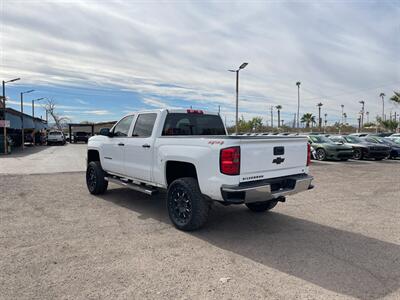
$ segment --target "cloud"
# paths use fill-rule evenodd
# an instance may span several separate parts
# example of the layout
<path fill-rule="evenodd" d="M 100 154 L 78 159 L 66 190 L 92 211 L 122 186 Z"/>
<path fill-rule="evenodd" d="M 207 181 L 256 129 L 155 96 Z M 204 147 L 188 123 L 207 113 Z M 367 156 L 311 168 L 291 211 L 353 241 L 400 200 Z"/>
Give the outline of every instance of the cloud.
<path fill-rule="evenodd" d="M 78 99 L 75 99 L 75 101 L 83 105 L 87 105 L 90 103 L 87 101 L 85 101 L 81 99 L 76 98 Z"/>
<path fill-rule="evenodd" d="M 323 111 L 333 118 L 339 118 L 340 104 L 344 104 L 350 119 L 355 120 L 360 109 L 359 100 L 363 99 L 372 116 L 382 110 L 378 95 L 383 90 L 387 95 L 400 86 L 400 48 L 398 18 L 400 7 L 391 1 L 335 3 L 263 2 L 220 4 L 216 2 L 154 3 L 142 3 L 106 1 L 52 2 L 14 2 L 4 2 L 2 13 L 2 56 L 0 78 L 10 78 L 17 73 L 27 84 L 70 87 L 72 91 L 89 86 L 95 94 L 97 89 L 113 91 L 117 90 L 135 93 L 138 97 L 137 106 L 158 107 L 173 105 L 207 107 L 215 110 L 220 105 L 232 114 L 235 106 L 235 74 L 226 71 L 246 61 L 250 63 L 240 74 L 240 110 L 247 115 L 260 114 L 268 118 L 270 106 L 281 104 L 286 118 L 296 111 L 297 99 L 296 81 L 301 80 L 301 112 L 317 112 L 316 105 L 320 100 L 324 103 Z M 74 102 L 92 107 L 102 115 L 111 106 L 101 107 L 96 97 L 91 100 L 76 98 Z M 388 111 L 395 108 L 387 103 Z"/>
<path fill-rule="evenodd" d="M 91 114 L 100 116 L 105 115 L 109 115 L 112 113 L 106 110 L 90 110 L 88 111 L 84 111 L 81 113 L 86 114 Z"/>

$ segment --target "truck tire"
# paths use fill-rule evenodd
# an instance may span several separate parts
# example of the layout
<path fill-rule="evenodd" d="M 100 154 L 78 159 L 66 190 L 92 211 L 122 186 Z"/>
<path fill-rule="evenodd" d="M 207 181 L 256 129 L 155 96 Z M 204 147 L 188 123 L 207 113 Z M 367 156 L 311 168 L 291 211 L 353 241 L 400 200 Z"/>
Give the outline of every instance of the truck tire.
<path fill-rule="evenodd" d="M 185 231 L 192 231 L 201 228 L 207 220 L 210 208 L 210 203 L 202 195 L 197 180 L 191 177 L 185 177 L 183 178 L 179 178 L 172 182 L 168 188 L 167 197 L 167 206 L 170 219 L 176 228 Z"/>
<path fill-rule="evenodd" d="M 108 185 L 108 181 L 103 178 L 107 175 L 106 174 L 102 168 L 100 162 L 96 161 L 91 161 L 88 165 L 86 173 L 86 181 L 89 192 L 94 195 L 103 194 L 107 189 Z"/>
<path fill-rule="evenodd" d="M 278 201 L 274 200 L 270 200 L 268 201 L 263 202 L 247 203 L 245 204 L 251 211 L 256 212 L 264 212 L 272 209 L 276 206 Z"/>

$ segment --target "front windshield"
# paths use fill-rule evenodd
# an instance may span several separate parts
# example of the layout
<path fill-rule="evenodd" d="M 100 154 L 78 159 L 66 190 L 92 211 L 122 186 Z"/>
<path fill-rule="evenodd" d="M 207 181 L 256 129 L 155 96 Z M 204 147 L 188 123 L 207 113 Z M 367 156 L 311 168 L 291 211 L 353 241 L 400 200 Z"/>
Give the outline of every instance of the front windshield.
<path fill-rule="evenodd" d="M 311 135 L 313 136 L 309 136 L 310 140 L 315 143 L 334 143 L 331 140 L 324 136 L 316 135 Z"/>
<path fill-rule="evenodd" d="M 359 143 L 363 141 L 359 138 L 355 136 L 346 136 L 344 137 L 347 142 L 350 143 Z"/>
<path fill-rule="evenodd" d="M 396 144 L 400 145 L 400 137 L 398 138 L 391 139 L 392 142 Z"/>
<path fill-rule="evenodd" d="M 370 138 L 365 139 L 369 142 L 383 144 L 387 144 L 382 138 L 378 137 L 374 137 Z"/>

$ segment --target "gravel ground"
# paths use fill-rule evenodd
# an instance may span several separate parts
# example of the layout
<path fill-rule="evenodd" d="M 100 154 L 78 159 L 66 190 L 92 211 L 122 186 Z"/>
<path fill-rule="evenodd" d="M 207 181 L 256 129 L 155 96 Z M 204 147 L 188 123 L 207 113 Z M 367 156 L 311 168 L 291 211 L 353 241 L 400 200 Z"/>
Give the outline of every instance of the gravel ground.
<path fill-rule="evenodd" d="M 169 222 L 163 194 L 151 198 L 139 193 L 112 185 L 104 196 L 94 197 L 87 192 L 83 172 L 42 175 L 0 175 L 0 299 L 167 299 L 261 299 L 326 299 L 349 298 L 372 299 L 400 299 L 400 161 L 369 162 L 314 163 L 311 169 L 315 179 L 315 189 L 289 198 L 269 213 L 253 214 L 243 206 L 214 206 L 206 227 L 198 232 L 186 233 L 174 229 Z"/>
<path fill-rule="evenodd" d="M 66 145 L 44 146 L 26 147 L 23 151 L 20 149 L 15 149 L 11 155 L 0 155 L 0 174 L 46 174 L 64 172 L 85 171 L 86 167 L 86 158 L 87 144 L 71 144 L 67 143 Z"/>

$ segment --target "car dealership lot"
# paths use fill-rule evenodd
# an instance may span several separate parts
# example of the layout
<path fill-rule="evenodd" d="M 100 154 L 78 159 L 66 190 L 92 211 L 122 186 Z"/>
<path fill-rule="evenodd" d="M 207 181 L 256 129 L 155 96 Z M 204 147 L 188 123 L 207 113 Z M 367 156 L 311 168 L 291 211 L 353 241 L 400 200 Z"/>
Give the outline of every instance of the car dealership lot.
<path fill-rule="evenodd" d="M 84 164 L 84 145 L 52 146 L 52 153 L 33 152 L 37 163 L 49 163 L 51 167 L 36 172 L 27 172 L 20 160 L 33 164 L 30 170 L 35 170 L 35 162 L 28 162 L 27 156 L 14 157 L 14 162 L 4 162 L 12 157 L 0 157 L 0 209 L 1 217 L 0 296 L 6 299 L 105 298 L 268 298 L 276 299 L 311 298 L 325 299 L 348 298 L 377 299 L 381 298 L 396 299 L 400 298 L 400 161 L 383 161 L 313 162 L 311 171 L 315 178 L 315 190 L 292 196 L 268 213 L 254 214 L 243 206 L 222 207 L 215 204 L 205 229 L 188 234 L 177 230 L 170 224 L 162 192 L 154 198 L 111 184 L 107 194 L 97 197 L 89 194 L 85 185 Z M 28 173 L 52 173 L 34 175 Z"/>

